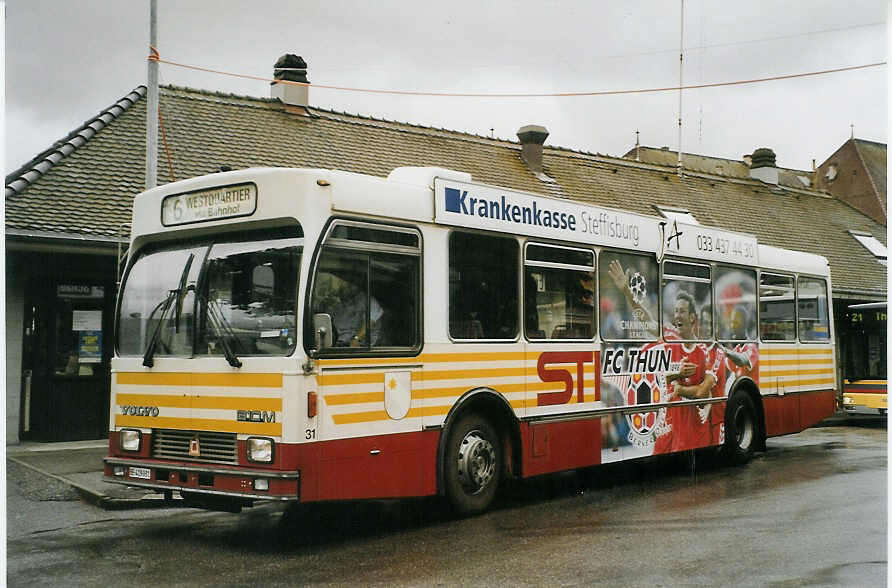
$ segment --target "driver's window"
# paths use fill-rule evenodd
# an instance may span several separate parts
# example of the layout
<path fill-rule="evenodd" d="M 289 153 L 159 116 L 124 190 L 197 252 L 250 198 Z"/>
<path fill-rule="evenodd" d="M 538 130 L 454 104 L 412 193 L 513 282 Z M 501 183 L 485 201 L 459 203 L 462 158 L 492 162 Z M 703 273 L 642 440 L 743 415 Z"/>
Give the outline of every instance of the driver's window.
<path fill-rule="evenodd" d="M 381 226 L 357 221 L 337 221 L 329 232 L 314 274 L 309 316 L 324 314 L 331 318 L 332 336 L 331 348 L 323 351 L 338 353 L 360 353 L 364 351 L 382 351 L 389 348 L 414 349 L 420 344 L 420 235 L 414 229 Z M 307 328 L 307 348 L 315 347 L 314 330 Z"/>
<path fill-rule="evenodd" d="M 349 252 L 327 251 L 321 257 L 317 272 L 313 295 L 313 314 L 325 313 L 332 317 L 332 346 L 337 347 L 357 347 L 368 346 L 370 342 L 376 342 L 380 329 L 380 321 L 382 310 L 379 301 L 368 298 L 368 262 L 365 255 L 359 255 Z"/>

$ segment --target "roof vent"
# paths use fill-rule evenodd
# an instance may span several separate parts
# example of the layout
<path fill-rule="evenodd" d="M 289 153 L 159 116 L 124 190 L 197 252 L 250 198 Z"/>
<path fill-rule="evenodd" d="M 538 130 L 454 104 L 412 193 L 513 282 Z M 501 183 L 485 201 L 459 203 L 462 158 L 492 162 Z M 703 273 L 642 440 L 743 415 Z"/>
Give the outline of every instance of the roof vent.
<path fill-rule="evenodd" d="M 543 145 L 549 134 L 547 130 L 544 126 L 536 125 L 527 125 L 522 127 L 516 132 L 522 146 L 521 156 L 523 160 L 534 174 L 541 174 L 543 171 Z"/>
<path fill-rule="evenodd" d="M 751 156 L 750 177 L 769 184 L 777 185 L 779 180 L 775 153 L 769 148 L 759 148 L 754 151 Z"/>
<path fill-rule="evenodd" d="M 306 108 L 308 104 L 308 89 L 309 82 L 306 76 L 307 70 L 307 64 L 302 57 L 292 54 L 286 54 L 279 58 L 274 66 L 274 77 L 277 81 L 271 83 L 271 97 L 279 100 L 286 105 Z M 290 83 L 282 83 L 278 80 L 289 82 L 296 82 L 308 85 L 301 85 Z"/>

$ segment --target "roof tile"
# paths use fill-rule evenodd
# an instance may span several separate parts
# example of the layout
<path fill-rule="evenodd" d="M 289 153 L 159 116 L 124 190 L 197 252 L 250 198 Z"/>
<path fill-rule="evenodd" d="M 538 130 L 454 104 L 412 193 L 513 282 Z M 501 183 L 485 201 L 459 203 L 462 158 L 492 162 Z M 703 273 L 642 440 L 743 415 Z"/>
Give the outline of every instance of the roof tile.
<path fill-rule="evenodd" d="M 830 260 L 835 287 L 885 295 L 886 269 L 847 233 L 850 228 L 884 237 L 886 229 L 841 201 L 805 187 L 795 178 L 800 170 L 783 170 L 780 190 L 750 179 L 743 163 L 700 156 L 686 160 L 691 167 L 682 179 L 675 174 L 675 159 L 643 162 L 548 146 L 544 147 L 544 171 L 555 183 L 541 181 L 522 162 L 518 142 L 312 108 L 308 116 L 289 113 L 279 101 L 173 87 L 161 88 L 160 102 L 167 145 L 159 144 L 158 183 L 214 172 L 223 164 L 235 169 L 257 166 L 320 167 L 383 176 L 398 166 L 438 166 L 469 172 L 476 181 L 541 194 L 561 195 L 598 205 L 653 215 L 656 204 L 688 208 L 702 223 L 756 235 L 761 243 L 823 254 Z M 6 178 L 6 227 L 17 230 L 113 236 L 130 220 L 133 197 L 143 189 L 145 165 L 145 90 L 141 86 Z M 98 127 L 93 137 L 85 141 L 80 132 Z"/>

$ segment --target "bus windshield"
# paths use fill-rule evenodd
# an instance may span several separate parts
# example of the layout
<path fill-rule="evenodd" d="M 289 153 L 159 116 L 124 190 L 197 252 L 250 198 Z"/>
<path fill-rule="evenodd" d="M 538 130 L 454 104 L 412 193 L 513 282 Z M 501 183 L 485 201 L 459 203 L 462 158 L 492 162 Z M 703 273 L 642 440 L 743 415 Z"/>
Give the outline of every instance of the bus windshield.
<path fill-rule="evenodd" d="M 238 239 L 227 236 L 216 239 L 147 248 L 138 253 L 122 287 L 117 334 L 118 352 L 122 355 L 142 355 L 145 365 L 151 365 L 154 356 L 192 356 L 223 355 L 235 367 L 240 356 L 289 355 L 295 346 L 297 286 L 302 248 L 302 233 L 297 228 L 259 233 L 238 233 Z"/>

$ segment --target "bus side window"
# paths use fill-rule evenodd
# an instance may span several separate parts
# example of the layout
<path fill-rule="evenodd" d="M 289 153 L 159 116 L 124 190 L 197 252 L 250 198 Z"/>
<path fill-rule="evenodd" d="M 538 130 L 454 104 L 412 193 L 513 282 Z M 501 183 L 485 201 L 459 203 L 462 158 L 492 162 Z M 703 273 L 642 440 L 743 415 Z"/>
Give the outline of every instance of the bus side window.
<path fill-rule="evenodd" d="M 828 312 L 827 289 L 825 281 L 821 279 L 800 277 L 798 281 L 797 298 L 800 341 L 806 342 L 825 341 L 830 339 Z"/>
<path fill-rule="evenodd" d="M 332 347 L 339 352 L 358 352 L 388 348 L 412 349 L 421 344 L 419 303 L 420 289 L 420 235 L 413 229 L 388 227 L 355 221 L 336 221 L 324 244 L 315 274 L 311 301 L 311 315 L 326 314 L 332 318 Z M 307 344 L 312 345 L 312 329 L 309 329 Z"/>
<path fill-rule="evenodd" d="M 794 341 L 796 337 L 794 300 L 795 294 L 793 277 L 763 273 L 760 278 L 759 296 L 760 312 L 760 338 L 765 341 Z"/>
<path fill-rule="evenodd" d="M 595 298 L 594 275 L 594 254 L 590 251 L 565 248 L 541 244 L 528 243 L 526 248 L 524 286 L 525 311 L 524 318 L 526 335 L 530 340 L 581 339 L 590 340 L 594 335 L 594 304 Z"/>
<path fill-rule="evenodd" d="M 720 341 L 754 341 L 756 337 L 756 279 L 754 271 L 735 268 L 718 267 L 715 272 L 714 286 L 716 327 L 716 338 Z"/>
<path fill-rule="evenodd" d="M 662 302 L 663 338 L 687 341 L 709 341 L 713 337 L 711 272 L 709 265 L 672 261 L 663 261 Z"/>
<path fill-rule="evenodd" d="M 456 231 L 450 235 L 449 246 L 449 334 L 454 339 L 512 340 L 518 334 L 518 257 L 519 249 L 517 241 L 512 237 L 491 236 Z"/>

